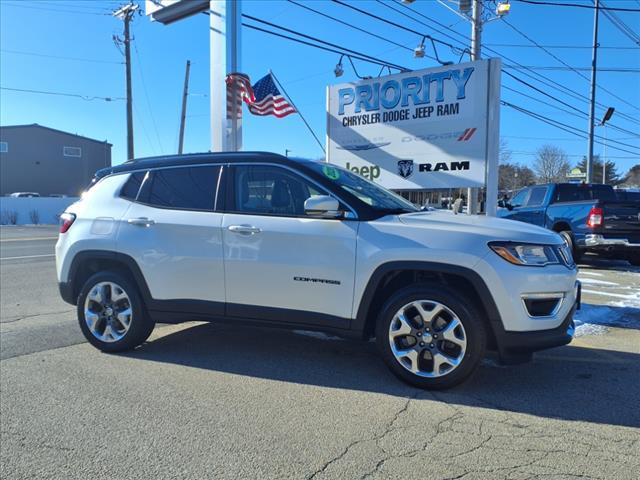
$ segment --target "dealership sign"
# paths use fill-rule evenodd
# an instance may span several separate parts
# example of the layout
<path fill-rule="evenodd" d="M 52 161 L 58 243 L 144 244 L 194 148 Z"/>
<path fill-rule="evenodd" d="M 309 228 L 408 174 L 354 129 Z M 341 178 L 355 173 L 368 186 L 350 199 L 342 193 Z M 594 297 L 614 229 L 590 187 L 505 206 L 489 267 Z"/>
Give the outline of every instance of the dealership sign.
<path fill-rule="evenodd" d="M 409 72 L 330 86 L 327 91 L 327 159 L 393 189 L 416 189 L 484 186 L 495 166 L 497 179 L 497 163 L 499 136 L 499 110 L 500 60 L 492 59 Z"/>

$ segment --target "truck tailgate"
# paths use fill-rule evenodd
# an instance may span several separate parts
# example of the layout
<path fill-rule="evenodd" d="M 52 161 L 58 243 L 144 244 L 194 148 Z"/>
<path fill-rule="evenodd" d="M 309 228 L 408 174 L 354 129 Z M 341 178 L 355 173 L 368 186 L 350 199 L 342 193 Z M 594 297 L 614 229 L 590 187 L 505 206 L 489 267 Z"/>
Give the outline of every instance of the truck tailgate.
<path fill-rule="evenodd" d="M 593 233 L 600 233 L 606 238 L 624 238 L 628 239 L 630 243 L 640 243 L 640 202 L 635 201 L 619 202 L 599 202 L 604 211 L 604 225 Z"/>

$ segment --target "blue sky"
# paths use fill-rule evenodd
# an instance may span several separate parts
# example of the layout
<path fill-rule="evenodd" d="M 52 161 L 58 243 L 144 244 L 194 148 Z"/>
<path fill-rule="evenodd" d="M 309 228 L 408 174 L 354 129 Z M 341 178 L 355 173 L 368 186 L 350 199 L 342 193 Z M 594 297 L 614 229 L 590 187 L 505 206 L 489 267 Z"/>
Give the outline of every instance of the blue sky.
<path fill-rule="evenodd" d="M 123 60 L 111 37 L 122 32 L 122 22 L 107 14 L 122 2 L 66 0 L 0 0 L 0 86 L 105 97 L 125 97 L 125 78 Z M 165 27 L 141 15 L 133 21 L 134 43 L 133 55 L 135 152 L 137 157 L 176 152 L 185 61 L 190 58 L 192 65 L 185 143 L 186 152 L 206 151 L 209 147 L 209 47 L 208 16 L 198 15 Z M 255 81 L 272 69 L 322 140 L 325 127 L 325 86 L 357 78 L 345 62 L 345 75 L 336 81 L 333 71 L 339 55 L 242 28 L 242 68 Z M 122 163 L 126 150 L 125 102 L 118 99 L 111 102 L 1 90 L 0 95 L 0 121 L 2 125 L 37 123 L 113 143 L 113 163 Z M 607 129 L 607 137 L 630 145 L 624 149 L 640 152 L 640 49 L 605 17 L 600 18 L 600 46 L 605 47 L 599 51 L 600 68 L 633 69 L 633 73 L 599 72 L 598 84 L 621 98 L 619 100 L 599 88 L 597 101 L 617 108 L 611 123 L 630 132 Z M 413 69 L 435 66 L 435 62 L 429 58 L 415 59 L 409 51 L 314 14 L 284 0 L 244 0 L 244 13 Z M 508 22 L 541 45 L 589 47 L 592 41 L 593 12 L 588 9 L 539 6 L 513 1 Z M 515 162 L 531 164 L 535 150 L 547 142 L 564 148 L 573 164 L 586 153 L 587 141 L 504 107 L 501 113 L 501 137 L 507 140 Z M 292 151 L 294 155 L 316 158 L 323 154 L 296 114 L 280 120 L 270 117 L 254 117 L 244 112 L 244 145 L 246 150 Z M 498 20 L 485 25 L 482 43 L 525 66 L 563 67 L 559 62 L 540 49 L 506 46 L 502 44 L 533 45 L 503 22 Z M 306 1 L 306 5 L 410 48 L 417 46 L 421 38 L 327 0 Z M 586 131 L 588 120 L 554 109 L 552 100 L 504 75 L 502 85 L 523 92 L 536 100 L 503 88 L 502 99 Z M 433 25 L 398 4 L 392 6 L 414 17 L 409 19 L 373 0 L 351 1 L 357 7 L 437 38 L 456 43 L 418 21 Z M 445 32 L 464 43 L 470 25 L 433 0 L 416 0 L 410 8 L 450 27 Z M 590 71 L 581 72 L 587 79 L 571 71 L 537 70 L 542 74 L 588 98 Z M 572 67 L 589 68 L 592 52 L 587 48 L 551 48 L 551 52 Z M 560 90 L 535 82 L 517 70 L 509 71 L 586 113 L 588 104 L 564 95 Z M 638 155 L 616 150 L 610 144 L 607 157 L 616 161 L 621 174 L 640 161 Z M 617 13 L 635 31 L 640 34 L 640 13 Z M 608 7 L 640 8 L 638 0 L 607 0 Z M 360 75 L 377 75 L 380 67 L 355 61 Z M 442 46 L 438 52 L 442 58 L 457 61 L 459 55 Z M 602 153 L 602 145 L 596 145 L 595 152 Z M 482 56 L 498 56 L 485 50 Z"/>

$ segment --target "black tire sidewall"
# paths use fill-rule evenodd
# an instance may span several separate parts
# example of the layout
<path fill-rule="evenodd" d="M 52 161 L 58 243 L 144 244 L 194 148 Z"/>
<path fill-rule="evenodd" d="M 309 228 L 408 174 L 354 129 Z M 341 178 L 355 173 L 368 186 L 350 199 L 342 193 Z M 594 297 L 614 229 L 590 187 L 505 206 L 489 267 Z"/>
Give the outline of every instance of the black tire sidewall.
<path fill-rule="evenodd" d="M 393 294 L 386 303 L 379 314 L 376 325 L 376 342 L 383 359 L 392 372 L 403 381 L 419 388 L 430 389 L 443 389 L 452 387 L 459 384 L 468 378 L 477 368 L 484 356 L 486 349 L 486 330 L 485 323 L 471 303 L 449 288 L 424 284 L 420 284 L 404 288 Z M 426 378 L 415 375 L 399 364 L 392 352 L 388 339 L 389 325 L 395 314 L 401 307 L 415 300 L 429 300 L 436 301 L 446 306 L 455 313 L 463 324 L 467 337 L 467 348 L 462 363 L 449 374 L 435 378 Z"/>
<path fill-rule="evenodd" d="M 577 246 L 574 239 L 573 235 L 571 231 L 561 231 L 558 235 L 562 236 L 571 251 L 573 258 L 575 263 L 578 263 L 581 259 L 583 254 L 581 250 Z"/>
<path fill-rule="evenodd" d="M 89 343 L 103 352 L 118 352 L 130 350 L 144 343 L 154 328 L 154 323 L 147 313 L 137 287 L 130 279 L 118 272 L 107 271 L 94 274 L 86 281 L 79 294 L 77 306 L 77 313 L 79 324 L 83 334 Z M 129 330 L 123 338 L 115 342 L 110 343 L 101 341 L 92 334 L 86 323 L 84 313 L 84 304 L 87 296 L 92 288 L 99 282 L 114 282 L 123 288 L 129 297 L 132 311 L 132 320 Z"/>

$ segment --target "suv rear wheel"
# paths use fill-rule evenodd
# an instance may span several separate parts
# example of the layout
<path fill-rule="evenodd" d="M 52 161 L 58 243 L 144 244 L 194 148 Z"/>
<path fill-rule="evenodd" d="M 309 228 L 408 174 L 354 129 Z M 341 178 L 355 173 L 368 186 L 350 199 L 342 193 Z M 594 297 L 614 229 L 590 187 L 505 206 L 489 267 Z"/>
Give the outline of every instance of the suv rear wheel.
<path fill-rule="evenodd" d="M 118 352 L 132 349 L 142 344 L 150 335 L 154 327 L 154 322 L 146 313 L 139 293 L 133 282 L 118 272 L 105 271 L 97 273 L 87 280 L 80 293 L 77 306 L 78 318 L 84 337 L 94 346 L 104 352 Z"/>
<path fill-rule="evenodd" d="M 404 381 L 419 388 L 434 389 L 449 388 L 462 382 L 475 370 L 484 356 L 486 345 L 486 333 L 484 323 L 476 309 L 452 290 L 427 284 L 420 284 L 399 290 L 387 302 L 380 313 L 376 327 L 376 342 L 385 362 L 394 374 Z"/>

